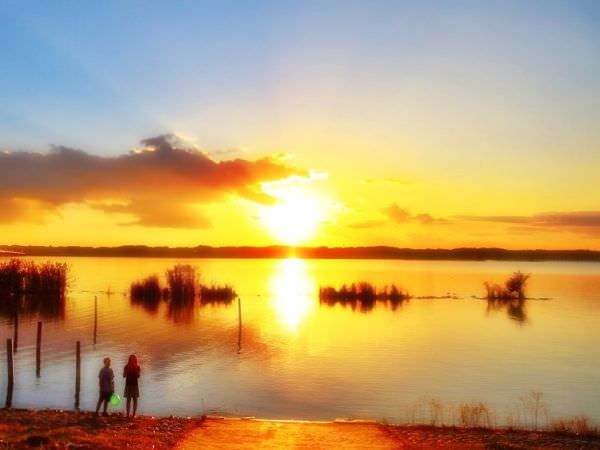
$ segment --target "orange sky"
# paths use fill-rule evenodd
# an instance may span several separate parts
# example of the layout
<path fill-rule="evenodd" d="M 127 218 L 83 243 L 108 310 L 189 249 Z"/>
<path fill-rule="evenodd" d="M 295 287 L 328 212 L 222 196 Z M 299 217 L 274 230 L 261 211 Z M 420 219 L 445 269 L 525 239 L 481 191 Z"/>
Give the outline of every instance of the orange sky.
<path fill-rule="evenodd" d="M 600 249 L 600 108 L 599 17 L 595 3 L 441 3 L 434 6 L 399 2 L 332 2 L 323 5 L 247 5 L 238 9 L 217 5 L 149 5 L 146 10 L 109 2 L 98 8 L 61 5 L 0 6 L 5 25 L 0 32 L 0 53 L 6 55 L 0 75 L 0 244 L 65 245 L 105 245 L 138 244 L 180 246 L 297 244 L 339 246 L 385 245 L 416 247 L 498 246 L 507 248 Z"/>

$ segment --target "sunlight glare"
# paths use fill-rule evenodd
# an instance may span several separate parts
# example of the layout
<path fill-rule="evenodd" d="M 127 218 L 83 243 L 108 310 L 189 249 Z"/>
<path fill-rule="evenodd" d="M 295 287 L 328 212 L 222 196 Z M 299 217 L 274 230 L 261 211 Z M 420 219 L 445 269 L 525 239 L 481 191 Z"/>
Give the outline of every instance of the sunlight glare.
<path fill-rule="evenodd" d="M 305 242 L 315 234 L 324 214 L 322 203 L 319 199 L 299 190 L 286 190 L 275 195 L 280 200 L 276 204 L 269 206 L 262 206 L 259 214 L 260 220 L 273 236 L 283 243 L 290 245 L 296 245 Z"/>
<path fill-rule="evenodd" d="M 274 276 L 271 280 L 270 284 L 271 292 L 273 295 L 273 306 L 280 321 L 288 331 L 295 333 L 300 323 L 304 321 L 311 314 L 315 307 L 312 294 L 314 293 L 315 289 L 314 281 L 307 271 L 307 263 L 300 259 L 290 258 L 278 262 Z"/>

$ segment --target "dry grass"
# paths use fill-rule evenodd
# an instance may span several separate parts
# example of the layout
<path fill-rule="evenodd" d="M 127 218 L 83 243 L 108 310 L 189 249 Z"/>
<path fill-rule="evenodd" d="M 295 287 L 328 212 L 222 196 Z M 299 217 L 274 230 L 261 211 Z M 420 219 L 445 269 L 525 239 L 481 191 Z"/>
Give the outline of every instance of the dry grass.
<path fill-rule="evenodd" d="M 585 416 L 578 416 L 571 419 L 560 419 L 552 421 L 550 427 L 551 431 L 567 435 L 572 435 L 588 437 L 600 437 L 600 428 L 597 426 L 593 426 L 589 423 L 589 419 Z"/>
<path fill-rule="evenodd" d="M 460 426 L 474 428 L 488 428 L 492 427 L 492 415 L 488 406 L 480 402 L 478 403 L 463 404 L 458 407 L 458 417 Z"/>

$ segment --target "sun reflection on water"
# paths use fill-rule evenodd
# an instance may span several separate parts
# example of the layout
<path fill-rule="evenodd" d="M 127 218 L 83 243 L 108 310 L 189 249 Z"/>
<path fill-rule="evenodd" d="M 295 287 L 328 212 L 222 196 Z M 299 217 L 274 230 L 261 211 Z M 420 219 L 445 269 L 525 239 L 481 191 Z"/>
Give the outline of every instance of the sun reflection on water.
<path fill-rule="evenodd" d="M 315 289 L 315 281 L 308 272 L 308 266 L 306 262 L 300 259 L 290 258 L 278 262 L 275 268 L 275 272 L 269 283 L 273 307 L 280 322 L 289 332 L 295 333 L 300 323 L 304 321 L 314 311 L 315 307 L 314 295 Z"/>

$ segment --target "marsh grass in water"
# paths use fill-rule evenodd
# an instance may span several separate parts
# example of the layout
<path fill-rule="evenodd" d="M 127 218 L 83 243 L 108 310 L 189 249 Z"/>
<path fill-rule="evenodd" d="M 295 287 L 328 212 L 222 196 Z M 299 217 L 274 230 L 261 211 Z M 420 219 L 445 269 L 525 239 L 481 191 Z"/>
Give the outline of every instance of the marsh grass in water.
<path fill-rule="evenodd" d="M 37 314 L 45 318 L 55 318 L 64 316 L 65 304 L 65 296 L 68 284 L 67 273 L 68 269 L 67 264 L 55 262 L 38 263 L 16 259 L 12 259 L 0 264 L 0 314 L 9 317 L 21 314 L 30 315 Z"/>
<path fill-rule="evenodd" d="M 195 297 L 196 293 L 197 279 L 196 271 L 194 267 L 190 265 L 185 265 L 179 264 L 166 271 L 166 277 L 169 288 L 169 295 L 172 300 L 177 302 L 192 301 Z"/>
<path fill-rule="evenodd" d="M 189 265 L 177 265 L 172 268 L 165 272 L 168 287 L 162 287 L 158 275 L 151 275 L 141 280 L 133 282 L 130 286 L 130 297 L 133 302 L 157 307 L 160 300 L 168 301 L 171 305 L 193 304 L 197 296 L 201 303 L 221 303 L 230 304 L 238 295 L 231 285 L 219 285 L 215 283 L 207 285 L 198 282 L 198 276 L 195 268 Z"/>
<path fill-rule="evenodd" d="M 228 285 L 218 285 L 214 283 L 210 285 L 200 285 L 200 299 L 201 303 L 230 303 L 238 296 L 232 286 Z"/>
<path fill-rule="evenodd" d="M 320 287 L 319 292 L 319 302 L 332 306 L 336 304 L 349 305 L 354 309 L 358 308 L 363 311 L 368 311 L 374 308 L 377 302 L 382 302 L 390 305 L 395 310 L 402 302 L 407 301 L 411 298 L 408 292 L 403 291 L 394 284 L 378 289 L 372 284 L 363 281 L 358 283 L 353 283 L 349 285 L 344 284 L 338 289 L 330 286 Z"/>
<path fill-rule="evenodd" d="M 0 264 L 0 291 L 4 295 L 40 295 L 58 297 L 64 297 L 67 287 L 67 267 L 66 263 L 51 262 L 41 263 L 36 263 L 32 261 L 25 261 L 17 259 L 12 259 L 8 261 Z"/>
<path fill-rule="evenodd" d="M 506 280 L 503 286 L 496 283 L 486 282 L 484 284 L 487 293 L 486 298 L 493 301 L 512 300 L 518 300 L 522 301 L 526 299 L 525 292 L 527 282 L 532 274 L 525 274 L 519 271 L 518 271 Z"/>

